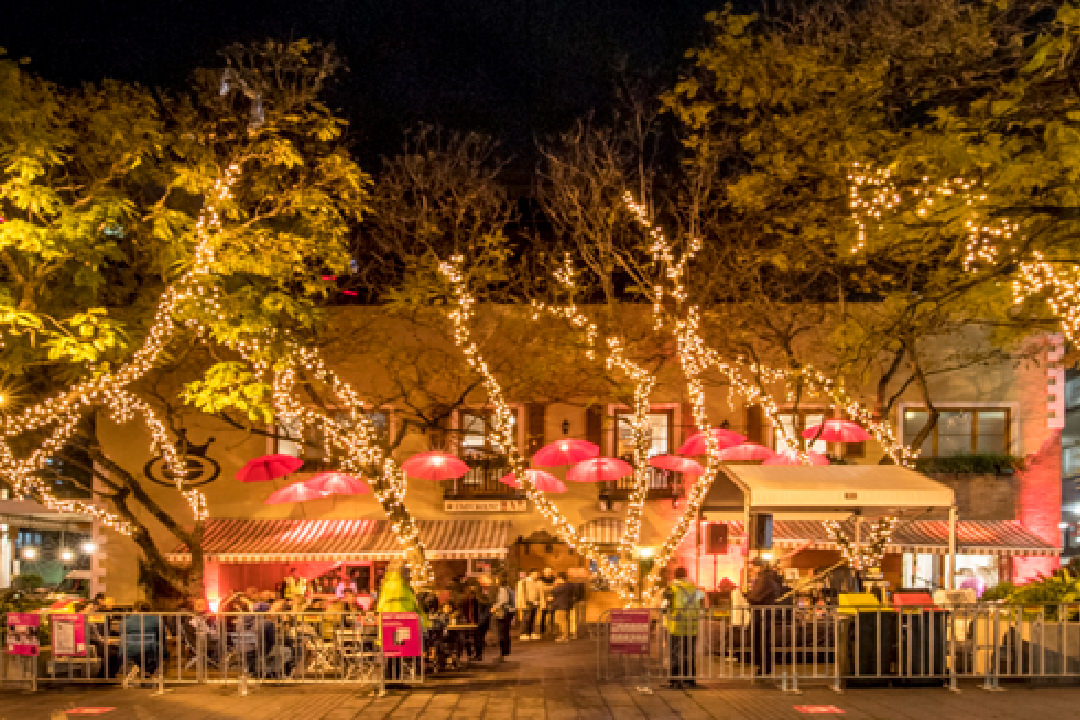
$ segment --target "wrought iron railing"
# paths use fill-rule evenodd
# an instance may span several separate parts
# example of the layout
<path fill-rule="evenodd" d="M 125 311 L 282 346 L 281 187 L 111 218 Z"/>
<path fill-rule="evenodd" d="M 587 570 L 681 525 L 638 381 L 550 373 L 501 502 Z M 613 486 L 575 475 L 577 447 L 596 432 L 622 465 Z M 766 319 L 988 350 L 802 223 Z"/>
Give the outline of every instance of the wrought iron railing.
<path fill-rule="evenodd" d="M 511 499 L 524 497 L 524 492 L 498 481 L 510 471 L 510 466 L 503 456 L 484 456 L 470 457 L 466 455 L 463 459 L 470 469 L 462 478 L 445 481 L 444 499 L 487 498 Z"/>

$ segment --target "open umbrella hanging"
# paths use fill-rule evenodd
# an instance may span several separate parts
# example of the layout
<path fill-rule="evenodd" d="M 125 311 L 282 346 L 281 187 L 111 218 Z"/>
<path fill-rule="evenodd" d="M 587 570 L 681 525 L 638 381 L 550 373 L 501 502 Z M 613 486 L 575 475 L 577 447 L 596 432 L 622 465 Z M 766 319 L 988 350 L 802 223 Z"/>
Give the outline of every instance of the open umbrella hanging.
<path fill-rule="evenodd" d="M 690 436 L 676 451 L 681 455 L 704 455 L 707 451 L 707 434 L 703 431 L 699 431 Z M 745 436 L 736 432 L 722 428 L 714 428 L 709 432 L 716 440 L 718 448 L 723 449 L 738 445 L 746 440 Z"/>
<path fill-rule="evenodd" d="M 318 498 L 324 497 L 327 493 L 307 487 L 304 482 L 294 482 L 272 493 L 265 502 L 265 504 L 299 503 Z"/>
<path fill-rule="evenodd" d="M 816 424 L 805 429 L 802 433 L 803 437 L 809 439 L 819 439 L 827 442 L 850 443 L 856 443 L 868 440 L 871 436 L 866 430 L 853 421 L 835 418 L 826 420 L 823 424 Z"/>
<path fill-rule="evenodd" d="M 561 480 L 551 473 L 543 470 L 533 469 L 527 469 L 526 472 L 530 480 L 536 489 L 543 492 L 562 493 L 567 491 L 567 486 Z M 520 490 L 522 486 L 513 473 L 509 473 L 498 479 L 499 481 L 509 486 Z"/>
<path fill-rule="evenodd" d="M 556 466 L 571 465 L 578 462 L 599 456 L 600 452 L 599 446 L 591 442 L 572 438 L 566 438 L 546 444 L 533 455 L 532 464 L 547 467 Z"/>
<path fill-rule="evenodd" d="M 763 460 L 762 465 L 801 465 L 806 464 L 816 466 L 826 466 L 830 464 L 829 458 L 823 454 L 811 451 L 806 452 L 807 463 L 803 463 L 797 453 L 791 450 L 786 450 Z"/>
<path fill-rule="evenodd" d="M 418 453 L 402 463 L 402 469 L 408 476 L 435 481 L 460 478 L 469 472 L 469 467 L 460 459 L 449 453 L 434 450 Z"/>
<path fill-rule="evenodd" d="M 372 490 L 368 484 L 362 480 L 351 475 L 335 471 L 320 472 L 303 483 L 305 486 L 328 495 L 358 495 L 371 494 Z"/>
<path fill-rule="evenodd" d="M 765 460 L 776 454 L 770 449 L 759 444 L 750 442 L 746 442 L 735 446 L 723 449 L 718 453 L 722 461 L 744 461 Z"/>
<path fill-rule="evenodd" d="M 580 461 L 567 471 L 567 479 L 574 482 L 609 482 L 633 474 L 633 467 L 621 459 L 608 457 L 597 457 Z"/>
<path fill-rule="evenodd" d="M 289 455 L 273 454 L 254 458 L 246 463 L 236 474 L 236 479 L 242 482 L 264 482 L 286 476 L 302 467 L 303 463 L 301 459 Z"/>
<path fill-rule="evenodd" d="M 704 469 L 701 464 L 691 458 L 683 457 L 675 455 L 657 455 L 649 459 L 649 463 L 652 467 L 692 475 L 700 475 L 704 473 Z"/>

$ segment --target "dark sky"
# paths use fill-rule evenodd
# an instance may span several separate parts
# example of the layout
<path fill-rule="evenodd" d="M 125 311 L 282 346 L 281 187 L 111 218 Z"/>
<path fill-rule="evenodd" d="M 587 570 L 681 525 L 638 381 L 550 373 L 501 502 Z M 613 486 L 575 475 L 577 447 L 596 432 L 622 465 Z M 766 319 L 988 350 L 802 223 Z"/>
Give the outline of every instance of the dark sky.
<path fill-rule="evenodd" d="M 632 71 L 652 71 L 670 82 L 684 51 L 701 40 L 705 12 L 721 7 L 723 0 L 370 0 L 264 0 L 253 2 L 190 0 L 82 0 L 78 2 L 12 0 L 0 15 L 0 44 L 14 57 L 30 56 L 32 71 L 68 85 L 108 77 L 164 86 L 181 86 L 194 66 L 214 64 L 216 49 L 235 41 L 304 37 L 334 41 L 351 68 L 340 84 L 334 101 L 352 121 L 361 157 L 396 151 L 403 129 L 419 120 L 438 121 L 451 128 L 482 130 L 499 137 L 512 152 L 528 154 L 534 136 L 557 132 L 592 107 L 606 117 L 617 61 L 625 57 Z"/>

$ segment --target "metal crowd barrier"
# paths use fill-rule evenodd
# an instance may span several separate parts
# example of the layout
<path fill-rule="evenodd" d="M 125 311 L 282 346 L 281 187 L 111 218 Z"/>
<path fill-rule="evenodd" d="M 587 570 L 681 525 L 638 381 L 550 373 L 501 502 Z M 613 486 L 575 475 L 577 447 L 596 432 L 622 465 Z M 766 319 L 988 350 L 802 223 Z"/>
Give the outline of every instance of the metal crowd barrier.
<path fill-rule="evenodd" d="M 44 628 L 37 633 L 42 646 L 39 657 L 8 655 L 6 645 L 0 646 L 0 680 L 9 679 L 9 668 L 30 668 L 33 683 L 150 685 L 163 689 L 165 685 L 209 683 L 236 685 L 242 695 L 254 684 L 355 683 L 383 688 L 386 683 L 419 684 L 425 680 L 423 631 L 420 638 L 419 657 L 384 658 L 378 615 L 317 612 L 283 613 L 223 613 L 200 615 L 188 612 L 164 613 L 90 613 L 86 613 L 84 650 L 77 656 L 54 655 Z"/>
<path fill-rule="evenodd" d="M 1080 679 L 1080 603 L 1021 606 L 984 603 L 943 607 L 845 608 L 818 606 L 756 606 L 720 610 L 708 609 L 676 615 L 656 608 L 637 618 L 647 646 L 629 648 L 623 641 L 635 629 L 618 615 L 613 627 L 612 610 L 600 617 L 597 650 L 598 679 L 685 684 L 697 681 L 768 681 L 787 691 L 796 691 L 801 683 L 827 684 L 838 691 L 849 685 L 937 685 L 956 690 L 960 681 L 976 681 L 987 690 L 999 689 L 1001 680 Z"/>

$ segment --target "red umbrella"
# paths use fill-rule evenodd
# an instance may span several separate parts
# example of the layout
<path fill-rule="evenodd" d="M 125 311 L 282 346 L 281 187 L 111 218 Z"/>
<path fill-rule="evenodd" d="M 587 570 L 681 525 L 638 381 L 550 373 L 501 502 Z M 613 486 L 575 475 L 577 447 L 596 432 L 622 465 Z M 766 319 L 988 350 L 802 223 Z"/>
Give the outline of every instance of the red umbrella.
<path fill-rule="evenodd" d="M 236 474 L 236 479 L 242 482 L 263 482 L 288 475 L 301 467 L 304 462 L 300 459 L 289 455 L 275 454 L 257 457 L 247 462 Z"/>
<path fill-rule="evenodd" d="M 304 482 L 294 482 L 275 492 L 270 495 L 265 502 L 265 504 L 297 503 L 326 496 L 324 492 L 307 487 Z"/>
<path fill-rule="evenodd" d="M 317 474 L 304 482 L 304 486 L 328 495 L 359 495 L 370 494 L 372 490 L 368 484 L 362 480 L 348 474 L 334 471 L 328 471 Z"/>
<path fill-rule="evenodd" d="M 853 443 L 866 441 L 871 437 L 869 433 L 855 422 L 842 419 L 829 419 L 824 422 L 824 429 L 821 423 L 807 428 L 802 433 L 802 437 L 810 439 L 819 439 L 828 442 Z"/>
<path fill-rule="evenodd" d="M 633 474 L 633 467 L 621 459 L 608 457 L 597 457 L 581 461 L 574 465 L 567 473 L 567 479 L 576 482 L 602 482 L 611 481 Z"/>
<path fill-rule="evenodd" d="M 678 455 L 704 455 L 707 451 L 707 437 L 705 431 L 699 431 L 690 436 L 678 449 Z M 722 449 L 738 445 L 746 440 L 745 436 L 733 431 L 721 428 L 713 428 L 710 432 L 716 440 L 718 448 Z"/>
<path fill-rule="evenodd" d="M 545 492 L 563 493 L 567 491 L 567 487 L 561 480 L 551 473 L 543 470 L 533 469 L 528 469 L 526 472 L 536 489 Z M 512 487 L 520 490 L 522 486 L 513 473 L 508 473 L 499 479 L 499 481 Z"/>
<path fill-rule="evenodd" d="M 411 477 L 436 481 L 459 478 L 468 472 L 469 468 L 463 461 L 451 454 L 441 451 L 433 451 L 417 453 L 402 463 L 402 469 Z"/>
<path fill-rule="evenodd" d="M 829 458 L 823 454 L 811 451 L 806 453 L 808 462 L 803 464 L 797 453 L 791 450 L 786 450 L 763 460 L 763 465 L 798 465 L 807 464 L 817 466 L 826 466 L 830 464 Z"/>
<path fill-rule="evenodd" d="M 770 449 L 759 444 L 750 442 L 746 442 L 741 444 L 721 450 L 719 453 L 720 458 L 725 461 L 741 461 L 764 460 L 771 457 L 776 454 Z"/>
<path fill-rule="evenodd" d="M 682 457 L 675 455 L 658 455 L 649 459 L 649 464 L 656 468 L 692 475 L 700 475 L 704 473 L 704 468 L 696 461 L 690 458 Z"/>
<path fill-rule="evenodd" d="M 558 466 L 569 465 L 599 456 L 600 450 L 598 445 L 584 440 L 570 438 L 566 438 L 547 444 L 534 454 L 532 461 L 534 465 L 543 466 Z"/>

